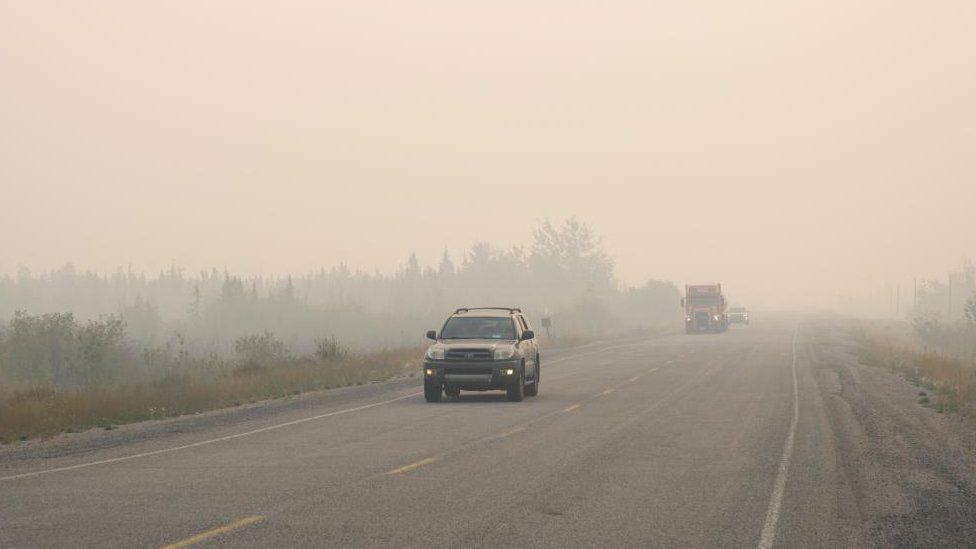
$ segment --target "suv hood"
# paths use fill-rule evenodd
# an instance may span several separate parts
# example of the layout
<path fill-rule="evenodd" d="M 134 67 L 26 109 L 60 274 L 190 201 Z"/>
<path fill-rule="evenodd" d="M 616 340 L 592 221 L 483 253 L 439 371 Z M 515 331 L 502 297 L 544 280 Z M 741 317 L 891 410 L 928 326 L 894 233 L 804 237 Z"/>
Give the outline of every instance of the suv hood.
<path fill-rule="evenodd" d="M 448 350 L 464 348 L 465 349 L 487 349 L 492 350 L 503 347 L 509 347 L 515 344 L 515 340 L 501 340 L 469 339 L 451 339 L 449 340 L 438 340 L 436 345 L 444 348 Z"/>

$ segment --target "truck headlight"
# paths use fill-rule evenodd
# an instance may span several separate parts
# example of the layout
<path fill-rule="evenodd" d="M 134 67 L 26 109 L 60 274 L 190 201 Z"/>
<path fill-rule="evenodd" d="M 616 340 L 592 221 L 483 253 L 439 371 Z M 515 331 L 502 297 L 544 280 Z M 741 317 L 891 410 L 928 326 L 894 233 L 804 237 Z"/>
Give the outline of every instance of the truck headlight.
<path fill-rule="evenodd" d="M 495 348 L 493 356 L 494 360 L 506 360 L 512 358 L 514 355 L 515 351 L 514 347 L 504 347 L 506 348 L 496 349 Z"/>
<path fill-rule="evenodd" d="M 443 360 L 445 357 L 445 349 L 441 347 L 431 347 L 427 350 L 426 357 L 431 360 Z"/>

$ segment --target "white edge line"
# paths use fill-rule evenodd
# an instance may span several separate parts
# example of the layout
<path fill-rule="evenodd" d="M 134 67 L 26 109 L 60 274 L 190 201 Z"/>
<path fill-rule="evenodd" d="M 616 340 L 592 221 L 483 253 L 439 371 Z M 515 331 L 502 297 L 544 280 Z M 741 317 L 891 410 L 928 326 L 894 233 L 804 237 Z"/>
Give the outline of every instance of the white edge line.
<path fill-rule="evenodd" d="M 207 445 L 257 434 L 299 424 L 376 407 L 418 396 L 422 392 L 416 392 L 407 395 L 388 400 L 336 411 L 264 427 L 248 431 L 174 447 L 91 462 L 1 477 L 0 482 L 4 481 L 34 477 L 51 473 L 69 471 L 106 464 L 143 458 Z"/>
<path fill-rule="evenodd" d="M 773 545 L 790 465 L 793 453 L 795 434 L 797 429 L 799 408 L 798 403 L 798 387 L 796 371 L 797 356 L 796 351 L 797 327 L 794 332 L 792 344 L 792 361 L 791 365 L 793 388 L 793 413 L 774 485 L 774 489 L 768 507 L 758 547 L 760 549 L 771 549 Z"/>

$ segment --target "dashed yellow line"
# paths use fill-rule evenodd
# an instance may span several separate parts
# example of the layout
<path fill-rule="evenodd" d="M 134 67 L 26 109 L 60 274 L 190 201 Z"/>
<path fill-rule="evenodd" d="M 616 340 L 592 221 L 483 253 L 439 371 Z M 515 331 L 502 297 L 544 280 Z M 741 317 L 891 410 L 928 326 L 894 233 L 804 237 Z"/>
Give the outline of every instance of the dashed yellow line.
<path fill-rule="evenodd" d="M 638 381 L 640 378 L 640 376 L 636 376 L 628 380 L 628 383 L 632 383 Z"/>
<path fill-rule="evenodd" d="M 213 538 L 248 526 L 264 520 L 264 516 L 256 515 L 243 518 L 239 520 L 217 528 L 212 529 L 196 535 L 163 547 L 162 549 L 179 549 L 198 544 Z"/>
<path fill-rule="evenodd" d="M 519 426 L 506 431 L 504 431 L 496 435 L 496 438 L 503 438 L 525 431 L 527 427 Z"/>
<path fill-rule="evenodd" d="M 387 472 L 386 475 L 394 475 L 406 473 L 436 462 L 437 458 L 431 457 L 404 466 Z"/>
<path fill-rule="evenodd" d="M 612 393 L 617 389 L 614 388 L 609 388 L 599 393 L 599 396 L 603 396 L 608 395 Z"/>
<path fill-rule="evenodd" d="M 567 407 L 562 410 L 563 413 L 568 413 L 580 408 L 580 404 L 574 404 L 572 405 Z"/>

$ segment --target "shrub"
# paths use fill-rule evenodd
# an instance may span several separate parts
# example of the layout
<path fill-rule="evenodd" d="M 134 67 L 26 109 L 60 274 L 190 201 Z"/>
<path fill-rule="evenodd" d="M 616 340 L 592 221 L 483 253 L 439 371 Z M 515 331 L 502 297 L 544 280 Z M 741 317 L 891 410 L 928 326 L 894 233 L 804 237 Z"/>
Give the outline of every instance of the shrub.
<path fill-rule="evenodd" d="M 316 348 L 315 353 L 316 357 L 321 361 L 326 362 L 337 360 L 345 357 L 348 353 L 348 349 L 340 344 L 338 340 L 334 335 L 327 338 L 320 338 L 315 340 L 315 344 Z"/>
<path fill-rule="evenodd" d="M 16 311 L 0 347 L 0 373 L 29 382 L 61 386 L 103 384 L 117 381 L 125 368 L 131 365 L 132 351 L 127 342 L 125 334 L 125 325 L 119 317 L 109 316 L 80 326 L 71 313 L 58 313 L 39 315 L 30 315 L 23 311 Z"/>
<path fill-rule="evenodd" d="M 237 356 L 240 368 L 245 369 L 260 369 L 287 357 L 284 344 L 280 341 L 268 330 L 262 334 L 243 337 L 237 339 L 234 344 L 234 351 Z"/>

